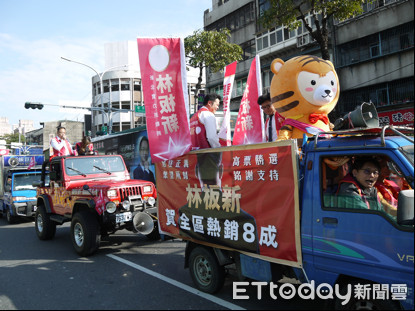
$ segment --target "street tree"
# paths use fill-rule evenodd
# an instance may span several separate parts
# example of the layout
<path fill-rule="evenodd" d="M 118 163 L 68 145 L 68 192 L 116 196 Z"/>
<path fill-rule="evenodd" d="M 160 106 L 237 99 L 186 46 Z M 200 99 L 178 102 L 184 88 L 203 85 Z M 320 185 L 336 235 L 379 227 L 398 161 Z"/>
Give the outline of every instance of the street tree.
<path fill-rule="evenodd" d="M 21 134 L 20 135 L 20 141 L 19 138 L 19 133 L 15 132 L 17 133 L 7 134 L 2 135 L 4 136 L 0 136 L 0 141 L 1 139 L 5 140 L 8 145 L 12 143 L 13 142 L 20 142 L 24 143 L 25 141 L 25 136 Z"/>
<path fill-rule="evenodd" d="M 198 30 L 184 39 L 185 52 L 189 67 L 199 68 L 199 73 L 198 82 L 196 86 L 195 98 L 197 98 L 198 91 L 201 89 L 202 77 L 204 68 L 209 67 L 210 71 L 214 73 L 224 69 L 225 66 L 235 61 L 241 60 L 243 51 L 239 45 L 230 43 L 226 40 L 230 37 L 230 30 L 224 28 L 219 31 L 208 31 Z"/>
<path fill-rule="evenodd" d="M 260 23 L 267 28 L 283 25 L 287 27 L 291 30 L 295 29 L 300 26 L 302 21 L 304 26 L 315 41 L 319 44 L 323 60 L 329 60 L 328 42 L 329 38 L 328 22 L 333 18 L 341 21 L 363 13 L 363 3 L 367 2 L 371 3 L 374 0 L 283 0 L 269 0 L 270 4 L 268 9 L 261 12 Z M 306 19 L 307 13 L 311 13 L 312 18 L 310 21 Z M 315 25 L 315 30 L 312 29 Z"/>

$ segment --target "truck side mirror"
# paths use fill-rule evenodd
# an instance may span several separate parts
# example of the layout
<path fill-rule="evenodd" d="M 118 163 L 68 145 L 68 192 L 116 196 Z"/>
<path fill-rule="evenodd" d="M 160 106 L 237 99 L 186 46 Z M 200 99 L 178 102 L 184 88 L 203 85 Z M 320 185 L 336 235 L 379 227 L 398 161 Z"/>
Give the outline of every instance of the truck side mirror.
<path fill-rule="evenodd" d="M 403 190 L 399 193 L 398 202 L 397 217 L 397 221 L 399 225 L 414 225 L 414 190 L 412 189 L 410 190 Z"/>

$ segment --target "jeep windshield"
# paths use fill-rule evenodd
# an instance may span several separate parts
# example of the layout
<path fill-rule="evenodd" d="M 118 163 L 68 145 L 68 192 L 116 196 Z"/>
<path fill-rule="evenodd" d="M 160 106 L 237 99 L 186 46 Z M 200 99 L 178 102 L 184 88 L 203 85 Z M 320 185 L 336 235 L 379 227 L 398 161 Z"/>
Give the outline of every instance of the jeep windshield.
<path fill-rule="evenodd" d="M 14 174 L 13 186 L 13 190 L 36 190 L 36 187 L 33 186 L 32 183 L 41 180 L 40 173 L 36 174 L 31 173 L 27 173 L 25 174 Z"/>
<path fill-rule="evenodd" d="M 110 175 L 113 173 L 125 172 L 125 166 L 120 156 L 107 156 L 103 157 L 95 156 L 90 156 L 88 157 L 77 157 L 67 158 L 65 162 L 65 171 L 68 176 L 77 176 L 81 175 L 87 177 L 84 175 L 99 174 L 105 174 Z"/>

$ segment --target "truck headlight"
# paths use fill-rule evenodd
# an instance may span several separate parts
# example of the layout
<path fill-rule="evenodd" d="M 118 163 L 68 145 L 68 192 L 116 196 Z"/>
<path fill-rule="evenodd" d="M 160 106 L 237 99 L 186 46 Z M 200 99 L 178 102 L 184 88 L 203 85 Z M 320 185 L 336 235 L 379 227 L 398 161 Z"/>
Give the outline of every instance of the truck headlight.
<path fill-rule="evenodd" d="M 147 199 L 147 203 L 152 206 L 154 206 L 154 205 L 156 201 L 154 197 L 150 197 Z"/>
<path fill-rule="evenodd" d="M 16 201 L 21 201 L 29 199 L 26 197 L 13 197 L 13 199 L 11 200 Z"/>
<path fill-rule="evenodd" d="M 117 191 L 115 190 L 108 190 L 107 192 L 107 196 L 110 198 L 117 197 Z"/>
<path fill-rule="evenodd" d="M 123 209 L 128 210 L 129 210 L 131 205 L 129 201 L 127 200 L 126 200 L 122 202 L 122 205 Z"/>
<path fill-rule="evenodd" d="M 113 202 L 107 202 L 106 206 L 106 210 L 107 212 L 112 214 L 113 213 L 116 211 L 116 204 Z"/>

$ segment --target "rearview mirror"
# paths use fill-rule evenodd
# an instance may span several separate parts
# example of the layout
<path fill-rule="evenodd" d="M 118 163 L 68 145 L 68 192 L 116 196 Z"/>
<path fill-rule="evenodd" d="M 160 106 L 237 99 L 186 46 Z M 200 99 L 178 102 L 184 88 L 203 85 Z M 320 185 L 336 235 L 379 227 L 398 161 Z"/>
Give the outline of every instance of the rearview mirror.
<path fill-rule="evenodd" d="M 412 189 L 410 190 L 403 190 L 399 193 L 398 200 L 397 221 L 399 225 L 414 225 L 414 190 Z"/>

